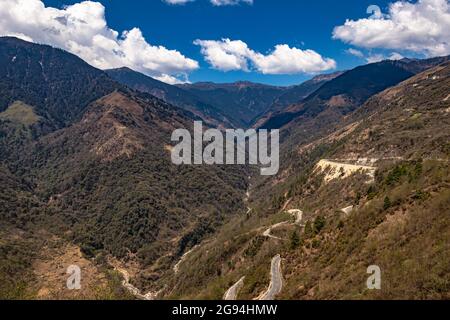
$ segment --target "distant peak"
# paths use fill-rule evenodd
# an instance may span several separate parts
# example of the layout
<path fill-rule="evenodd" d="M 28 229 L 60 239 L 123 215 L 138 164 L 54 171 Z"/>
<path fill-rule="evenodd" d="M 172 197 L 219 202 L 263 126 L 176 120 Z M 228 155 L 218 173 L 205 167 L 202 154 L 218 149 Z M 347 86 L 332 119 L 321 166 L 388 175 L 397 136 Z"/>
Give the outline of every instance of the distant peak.
<path fill-rule="evenodd" d="M 248 81 L 237 81 L 233 83 L 236 85 L 245 85 L 249 86 L 258 85 L 258 84 Z"/>
<path fill-rule="evenodd" d="M 406 57 L 399 60 L 399 61 L 407 63 L 411 62 L 418 61 L 418 59 L 408 58 Z"/>

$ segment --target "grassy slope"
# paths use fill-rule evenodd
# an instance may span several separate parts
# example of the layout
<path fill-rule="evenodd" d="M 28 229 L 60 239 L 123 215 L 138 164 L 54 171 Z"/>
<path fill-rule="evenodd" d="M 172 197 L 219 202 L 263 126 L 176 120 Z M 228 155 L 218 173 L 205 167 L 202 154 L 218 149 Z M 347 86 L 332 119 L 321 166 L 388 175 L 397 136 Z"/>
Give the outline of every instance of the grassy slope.
<path fill-rule="evenodd" d="M 5 111 L 0 113 L 0 119 L 6 120 L 26 126 L 30 126 L 38 122 L 40 118 L 38 115 L 36 115 L 32 107 L 20 101 L 16 101 L 8 107 Z"/>

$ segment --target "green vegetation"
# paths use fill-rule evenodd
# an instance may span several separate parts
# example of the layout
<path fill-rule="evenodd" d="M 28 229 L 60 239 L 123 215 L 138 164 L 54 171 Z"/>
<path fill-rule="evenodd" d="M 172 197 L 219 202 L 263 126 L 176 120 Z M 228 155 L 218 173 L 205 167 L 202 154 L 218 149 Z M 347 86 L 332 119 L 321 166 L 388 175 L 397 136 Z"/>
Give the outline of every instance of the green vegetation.
<path fill-rule="evenodd" d="M 1 231 L 0 252 L 0 296 L 2 299 L 13 300 L 17 300 L 30 299 L 34 297 L 34 293 L 30 289 L 31 286 L 34 280 L 33 275 L 30 271 L 32 262 L 33 260 L 35 244 L 31 241 L 15 239 L 6 239 L 4 231 Z"/>
<path fill-rule="evenodd" d="M 330 225 L 323 230 L 328 236 L 313 239 L 312 246 L 316 251 L 311 255 L 290 256 L 292 264 L 306 263 L 308 267 L 302 270 L 302 274 L 308 274 L 308 278 L 299 278 L 288 274 L 288 288 L 284 294 L 285 298 L 302 298 L 305 291 L 314 291 L 314 298 L 328 298 L 338 295 L 344 298 L 358 299 L 363 298 L 370 299 L 375 298 L 390 299 L 400 296 L 409 299 L 436 299 L 447 298 L 450 291 L 449 265 L 446 257 L 450 251 L 447 240 L 449 236 L 450 225 L 447 218 L 450 195 L 449 190 L 442 185 L 442 181 L 447 181 L 450 173 L 447 166 L 431 162 L 423 162 L 424 172 L 414 182 L 400 181 L 393 184 L 389 178 L 399 172 L 397 166 L 381 172 L 386 179 L 375 187 L 379 190 L 369 205 L 361 208 L 356 212 L 343 224 L 339 223 L 337 228 Z M 374 262 L 383 269 L 383 287 L 381 291 L 364 291 L 365 268 Z M 434 195 L 425 200 L 417 201 L 417 189 L 434 189 Z M 408 172 L 413 171 L 417 164 L 413 162 L 400 165 Z M 389 202 L 390 214 L 385 213 Z M 298 287 L 304 288 L 299 292 Z"/>
<path fill-rule="evenodd" d="M 200 247 L 176 277 L 175 296 L 185 298 L 219 298 L 241 275 L 247 277 L 239 298 L 254 299 L 268 286 L 269 262 L 275 254 L 281 254 L 285 287 L 279 299 L 448 299 L 450 290 L 449 248 L 450 228 L 448 216 L 450 205 L 448 155 L 448 113 L 442 113 L 446 107 L 442 101 L 448 94 L 450 64 L 443 69 L 436 68 L 441 81 L 431 81 L 429 75 L 403 83 L 392 90 L 370 99 L 362 109 L 349 116 L 350 120 L 342 124 L 357 123 L 350 132 L 334 141 L 323 139 L 307 140 L 309 130 L 317 130 L 316 123 L 299 121 L 287 132 L 282 145 L 282 174 L 275 179 L 257 179 L 252 185 L 252 215 L 226 224 L 215 237 Z M 374 182 L 368 185 L 368 176 L 359 174 L 325 183 L 322 174 L 315 171 L 314 166 L 319 159 L 347 159 L 355 155 L 378 158 Z M 283 241 L 261 238 L 264 227 L 280 220 L 281 209 L 287 203 L 289 208 L 301 208 L 304 212 L 305 230 L 297 236 L 297 226 L 289 226 L 273 231 L 276 236 L 283 235 Z M 382 290 L 366 290 L 367 267 L 374 264 L 382 268 Z M 416 127 L 411 131 L 402 113 L 420 112 L 424 126 Z M 195 276 L 195 271 L 200 269 L 202 281 L 183 280 Z M 344 214 L 341 209 L 354 205 L 352 212 Z M 410 84 L 419 82 L 424 87 L 419 90 Z M 329 137 L 322 131 L 318 137 Z M 208 283 L 216 283 L 213 291 Z M 408 111 L 413 106 L 420 111 Z M 311 141 L 309 148 L 303 146 Z"/>
<path fill-rule="evenodd" d="M 94 269 L 103 285 L 82 298 L 111 299 L 132 299 L 121 285 L 121 277 L 108 263 L 118 262 L 133 271 L 133 284 L 144 290 L 163 289 L 163 298 L 221 299 L 226 290 L 244 275 L 246 280 L 238 298 L 254 299 L 269 286 L 271 258 L 282 255 L 284 287 L 280 298 L 289 299 L 447 299 L 450 291 L 450 246 L 449 137 L 448 104 L 444 101 L 450 85 L 450 63 L 431 71 L 440 81 L 430 80 L 429 74 L 422 74 L 378 95 L 373 94 L 412 75 L 411 64 L 404 62 L 385 62 L 356 69 L 326 84 L 285 118 L 275 120 L 292 122 L 282 135 L 280 175 L 273 177 L 255 177 L 251 184 L 251 199 L 244 201 L 252 169 L 241 166 L 174 166 L 170 160 L 171 132 L 176 128 L 190 128 L 195 117 L 147 94 L 133 91 L 111 80 L 106 74 L 87 65 L 79 59 L 60 50 L 26 43 L 10 38 L 2 38 L 0 61 L 8 65 L 12 53 L 16 54 L 15 72 L 6 72 L 0 79 L 0 297 L 10 299 L 36 298 L 37 262 L 66 261 L 63 253 L 69 245 L 78 258 Z M 208 84 L 192 85 L 185 88 L 235 105 L 228 112 L 236 112 L 236 103 L 256 104 L 253 111 L 234 115 L 236 120 L 247 124 L 263 111 L 269 100 L 280 94 L 280 89 L 244 83 L 224 87 Z M 316 165 L 320 159 L 373 163 L 377 168 L 374 179 L 361 172 L 327 181 Z M 367 266 L 374 264 L 382 268 L 382 291 L 368 291 L 365 287 Z M 263 236 L 268 227 L 281 222 L 294 222 L 286 210 L 299 208 L 305 213 L 300 224 L 284 223 L 273 230 L 272 237 Z M 44 264 L 41 275 L 50 269 Z"/>
<path fill-rule="evenodd" d="M 300 238 L 297 232 L 298 231 L 293 231 L 290 238 L 290 248 L 293 249 L 297 249 L 300 244 Z"/>

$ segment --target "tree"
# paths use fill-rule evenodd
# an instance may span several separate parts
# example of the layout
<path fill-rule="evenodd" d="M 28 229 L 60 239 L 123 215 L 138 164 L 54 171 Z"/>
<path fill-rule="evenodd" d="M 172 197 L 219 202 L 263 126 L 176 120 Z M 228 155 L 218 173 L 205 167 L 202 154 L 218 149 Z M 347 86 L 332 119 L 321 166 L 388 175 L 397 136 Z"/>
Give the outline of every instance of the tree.
<path fill-rule="evenodd" d="M 391 201 L 389 197 L 387 195 L 384 200 L 384 202 L 383 209 L 386 210 L 390 208 L 392 204 L 391 205 Z"/>
<path fill-rule="evenodd" d="M 300 239 L 298 234 L 297 231 L 295 231 L 291 234 L 290 241 L 290 247 L 292 250 L 298 248 L 298 247 L 300 244 Z"/>
<path fill-rule="evenodd" d="M 322 216 L 317 216 L 314 222 L 314 230 L 316 234 L 320 233 L 320 232 L 325 226 L 325 218 Z"/>
<path fill-rule="evenodd" d="M 312 223 L 309 221 L 307 221 L 305 226 L 304 233 L 307 238 L 311 237 L 312 235 L 313 237 L 313 232 Z"/>

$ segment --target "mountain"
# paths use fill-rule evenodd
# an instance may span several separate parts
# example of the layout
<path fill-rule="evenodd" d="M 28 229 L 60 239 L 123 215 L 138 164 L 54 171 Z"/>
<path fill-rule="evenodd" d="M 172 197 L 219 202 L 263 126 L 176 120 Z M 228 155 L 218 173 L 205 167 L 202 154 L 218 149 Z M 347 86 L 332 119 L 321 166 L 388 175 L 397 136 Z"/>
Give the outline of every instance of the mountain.
<path fill-rule="evenodd" d="M 248 82 L 240 82 L 228 84 L 204 83 L 173 85 L 167 84 L 127 68 L 105 70 L 109 76 L 120 83 L 136 90 L 149 93 L 165 101 L 190 111 L 212 125 L 223 128 L 238 127 L 248 127 L 255 122 L 262 123 L 274 113 L 289 105 L 300 101 L 329 81 L 343 73 L 341 72 L 318 76 L 300 85 L 289 87 L 275 87 Z"/>
<path fill-rule="evenodd" d="M 43 119 L 38 125 L 40 129 L 47 132 L 67 125 L 79 118 L 89 103 L 115 90 L 120 86 L 103 72 L 89 65 L 76 56 L 49 46 L 33 44 L 16 38 L 6 37 L 0 37 L 0 112 L 4 111 L 12 104 L 17 101 L 21 101 L 26 104 L 33 107 L 36 114 Z"/>
<path fill-rule="evenodd" d="M 233 127 L 233 124 L 226 117 L 223 113 L 212 105 L 209 105 L 203 102 L 197 97 L 187 91 L 172 85 L 167 84 L 125 67 L 123 68 L 106 70 L 106 73 L 113 79 L 133 89 L 140 91 L 149 93 L 169 103 L 190 111 L 200 117 L 206 122 L 217 127 Z"/>
<path fill-rule="evenodd" d="M 5 104 L 0 115 L 0 182 L 4 187 L 0 195 L 0 296 L 14 298 L 40 298 L 127 297 L 127 290 L 121 286 L 121 275 L 113 272 L 114 268 L 128 270 L 135 284 L 142 288 L 157 288 L 157 280 L 169 273 L 183 254 L 233 216 L 245 212 L 244 198 L 248 185 L 249 170 L 242 166 L 176 166 L 171 162 L 172 132 L 176 129 L 193 130 L 193 121 L 199 119 L 194 114 L 165 102 L 147 93 L 136 91 L 114 81 L 106 74 L 64 51 L 9 38 L 2 40 L 2 69 L 6 75 L 2 83 Z M 60 277 L 66 273 L 57 268 L 78 262 L 89 269 L 88 284 L 79 292 L 67 292 Z M 42 123 L 46 123 L 48 130 L 35 130 Z"/>
<path fill-rule="evenodd" d="M 364 103 L 369 98 L 373 95 L 410 77 L 431 67 L 447 61 L 450 57 L 444 57 L 425 60 L 411 60 L 395 61 L 389 60 L 358 67 L 352 70 L 346 72 L 325 84 L 312 94 L 298 104 L 294 104 L 275 114 L 259 127 L 268 129 L 275 128 L 279 128 L 289 123 L 294 120 L 298 122 L 303 122 L 308 119 L 317 117 L 320 114 L 330 113 L 326 118 L 339 117 L 353 111 Z M 324 125 L 330 125 L 330 119 L 326 119 Z"/>
<path fill-rule="evenodd" d="M 269 109 L 275 99 L 276 99 L 286 91 L 286 88 L 248 82 L 241 82 L 220 84 L 205 82 L 190 84 L 182 84 L 177 86 L 196 96 L 206 103 L 214 106 L 227 116 L 237 127 L 250 127 L 255 120 Z"/>
<path fill-rule="evenodd" d="M 450 160 L 450 62 L 446 59 L 386 61 L 356 68 L 339 75 L 326 75 L 300 87 L 280 88 L 244 82 L 229 84 L 200 83 L 178 87 L 167 86 L 127 69 L 111 71 L 113 77 L 128 79 L 129 85 L 124 85 L 65 51 L 4 37 L 0 42 L 3 102 L 0 117 L 0 297 L 7 299 L 210 299 L 234 298 L 245 299 L 448 299 L 450 295 L 450 266 L 448 258 L 450 238 L 450 174 L 448 164 Z M 280 130 L 280 172 L 274 176 L 259 176 L 248 166 L 176 166 L 171 162 L 172 133 L 176 128 L 191 131 L 200 113 L 168 103 L 145 91 L 159 87 L 166 95 L 189 92 L 178 101 L 219 101 L 223 112 L 236 112 L 233 122 L 249 126 L 276 101 L 295 99 L 308 91 L 316 90 L 278 113 Z M 70 264 L 80 266 L 83 276 L 81 290 L 66 290 L 67 268 Z M 381 270 L 381 290 L 367 290 L 368 270 Z M 288 98 L 280 98 L 290 89 L 295 90 Z M 148 83 L 148 88 L 133 88 Z"/>
<path fill-rule="evenodd" d="M 257 119 L 257 121 L 253 126 L 258 127 L 264 123 L 276 113 L 281 111 L 284 108 L 290 105 L 300 102 L 306 98 L 311 94 L 317 90 L 326 83 L 330 81 L 343 74 L 343 70 L 335 73 L 319 75 L 314 77 L 310 80 L 306 81 L 302 84 L 289 87 L 282 95 L 275 99 L 273 103 L 266 113 Z"/>
<path fill-rule="evenodd" d="M 228 289 L 234 288 L 237 299 L 256 299 L 274 291 L 273 298 L 302 300 L 323 299 L 448 299 L 450 295 L 450 265 L 448 260 L 450 232 L 450 222 L 448 215 L 450 208 L 450 174 L 448 164 L 450 160 L 450 98 L 448 90 L 450 83 L 450 63 L 446 62 L 416 75 L 370 98 L 359 108 L 340 121 L 332 133 L 318 134 L 310 141 L 295 144 L 286 139 L 280 149 L 292 148 L 291 155 L 277 176 L 263 180 L 253 179 L 248 214 L 227 224 L 215 235 L 201 243 L 184 261 L 178 273 L 165 283 L 173 289 L 166 295 L 170 298 L 199 299 L 220 299 Z M 367 281 L 373 268 L 381 270 L 381 290 L 368 290 Z"/>
<path fill-rule="evenodd" d="M 26 167 L 39 182 L 36 191 L 40 198 L 50 201 L 52 207 L 59 208 L 61 219 L 69 221 L 68 230 L 74 230 L 73 235 L 86 254 L 93 254 L 98 250 L 104 250 L 122 258 L 130 251 L 142 259 L 143 267 L 163 262 L 157 260 L 171 252 L 174 258 L 185 250 L 186 246 L 195 245 L 196 237 L 203 237 L 202 233 L 214 228 L 226 215 L 239 210 L 243 205 L 242 194 L 245 189 L 245 175 L 239 174 L 240 168 L 176 166 L 170 161 L 171 135 L 175 129 L 192 127 L 193 122 L 177 109 L 150 96 L 119 90 L 99 99 L 90 105 L 81 120 L 73 125 L 41 138 L 20 162 L 21 171 Z M 165 259 L 165 263 L 170 265 L 171 259 Z M 205 183 L 205 177 L 209 177 L 209 182 Z"/>
<path fill-rule="evenodd" d="M 273 106 L 271 107 L 271 111 L 277 111 L 278 108 L 296 103 L 306 98 L 321 87 L 326 83 L 338 77 L 344 73 L 344 71 L 341 71 L 329 74 L 325 74 L 316 76 L 309 80 L 299 85 L 293 86 L 289 88 L 285 93 L 275 100 Z"/>

